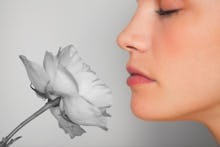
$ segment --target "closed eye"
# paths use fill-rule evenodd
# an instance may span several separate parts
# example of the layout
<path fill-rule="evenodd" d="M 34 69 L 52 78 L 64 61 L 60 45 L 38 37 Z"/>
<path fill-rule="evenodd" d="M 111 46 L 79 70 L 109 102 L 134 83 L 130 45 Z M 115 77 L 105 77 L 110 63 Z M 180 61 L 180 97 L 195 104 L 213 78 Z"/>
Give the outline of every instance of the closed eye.
<path fill-rule="evenodd" d="M 157 14 L 161 16 L 168 16 L 178 12 L 180 10 L 178 9 L 166 10 L 160 9 L 156 11 Z"/>

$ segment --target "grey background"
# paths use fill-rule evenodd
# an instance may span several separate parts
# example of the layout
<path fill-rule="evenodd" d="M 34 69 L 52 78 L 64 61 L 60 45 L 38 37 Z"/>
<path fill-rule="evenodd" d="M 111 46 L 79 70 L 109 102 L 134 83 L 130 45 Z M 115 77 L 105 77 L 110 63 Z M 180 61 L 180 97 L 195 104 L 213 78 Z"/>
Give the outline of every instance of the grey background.
<path fill-rule="evenodd" d="M 22 135 L 22 139 L 16 142 L 13 146 L 20 147 L 58 147 L 62 146 L 67 147 L 103 147 L 107 146 L 112 147 L 134 146 L 139 147 L 212 147 L 216 146 L 215 141 L 205 127 L 200 124 L 189 122 L 166 122 L 161 123 L 157 122 L 145 122 L 136 118 L 130 111 L 130 92 L 125 82 L 128 75 L 126 72 L 125 67 L 128 57 L 127 53 L 118 47 L 115 40 L 117 35 L 128 22 L 136 8 L 136 4 L 135 0 L 82 0 L 80 1 L 68 0 L 0 0 L 0 66 L 1 70 L 0 83 L 0 137 L 7 135 L 12 129 L 27 117 L 42 106 L 46 102 L 37 98 L 29 87 L 29 80 L 26 74 L 24 67 L 18 57 L 21 53 L 35 61 L 42 63 L 43 57 L 46 50 L 56 53 L 60 46 L 64 47 L 69 44 L 74 44 L 78 49 L 81 55 L 84 59 L 112 89 L 114 98 L 114 106 L 110 111 L 113 116 L 109 121 L 109 131 L 105 132 L 98 128 L 90 127 L 86 127 L 87 133 L 72 140 L 62 130 L 58 128 L 57 122 L 48 111 L 29 124 L 15 136 Z"/>

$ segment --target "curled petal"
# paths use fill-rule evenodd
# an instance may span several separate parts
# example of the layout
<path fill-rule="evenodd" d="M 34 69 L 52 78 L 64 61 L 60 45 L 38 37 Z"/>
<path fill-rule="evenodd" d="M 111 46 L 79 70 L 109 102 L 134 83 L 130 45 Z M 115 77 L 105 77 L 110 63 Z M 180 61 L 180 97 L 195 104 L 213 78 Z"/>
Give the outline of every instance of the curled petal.
<path fill-rule="evenodd" d="M 99 108 L 91 103 L 86 99 L 83 97 L 79 95 L 78 96 L 76 95 L 77 96 L 68 97 L 64 97 L 63 100 L 63 105 L 64 111 L 67 116 L 71 121 L 76 123 L 80 125 L 91 126 L 96 126 L 102 128 L 102 129 L 107 131 L 108 130 L 107 125 L 107 119 L 104 111 L 103 111 Z"/>
<path fill-rule="evenodd" d="M 104 82 L 99 79 L 95 73 L 91 71 L 86 71 L 88 72 L 80 72 L 77 74 L 75 76 L 76 79 L 79 87 L 79 95 L 81 95 L 87 99 L 89 101 L 95 105 L 99 107 L 110 107 L 112 104 L 112 93 L 111 91 Z"/>
<path fill-rule="evenodd" d="M 57 63 L 56 59 L 57 60 L 53 55 L 52 53 L 48 52 L 45 53 L 45 54 L 43 63 L 45 71 L 47 72 L 50 77 L 50 79 L 53 79 L 56 73 Z"/>
<path fill-rule="evenodd" d="M 76 136 L 80 136 L 87 131 L 85 131 L 85 130 L 80 127 L 80 125 L 76 124 L 66 120 L 67 119 L 64 119 L 60 110 L 59 107 L 54 107 L 50 109 L 51 111 L 51 112 L 57 120 L 59 125 L 59 127 L 63 129 L 65 133 L 69 134 L 72 139 Z"/>
<path fill-rule="evenodd" d="M 29 78 L 34 87 L 40 92 L 44 93 L 45 92 L 45 88 L 49 80 L 49 76 L 48 75 L 44 70 L 42 67 L 35 63 L 27 59 L 25 56 L 21 55 L 19 56 L 23 63 L 25 67 Z"/>
<path fill-rule="evenodd" d="M 91 70 L 89 65 L 86 64 L 79 55 L 77 51 L 72 44 L 64 48 L 59 50 L 57 56 L 59 63 L 60 64 L 64 66 L 75 78 L 77 82 L 79 89 L 79 94 L 83 96 L 95 105 L 99 107 L 107 107 L 112 105 L 112 94 L 110 89 L 97 77 L 96 73 Z"/>
<path fill-rule="evenodd" d="M 65 67 L 68 66 L 71 61 L 71 59 L 74 54 L 73 50 L 74 48 L 74 46 L 73 45 L 69 45 L 65 47 L 62 49 L 61 47 L 59 50 L 57 56 L 58 59 L 60 64 L 61 64 Z"/>
<path fill-rule="evenodd" d="M 78 93 L 78 86 L 75 79 L 68 70 L 64 67 L 60 65 L 57 68 L 56 74 L 54 78 L 54 79 L 51 80 L 47 86 L 46 91 L 49 93 L 53 93 L 51 94 L 59 96 L 72 95 L 76 95 L 74 94 Z"/>
<path fill-rule="evenodd" d="M 73 45 L 69 45 L 67 46 L 62 49 L 60 49 L 57 55 L 57 56 L 59 63 L 60 64 L 67 68 L 71 73 L 72 74 L 74 75 L 79 72 L 86 68 L 87 68 L 87 66 L 83 61 L 81 57 L 79 56 L 78 52 L 74 47 Z"/>

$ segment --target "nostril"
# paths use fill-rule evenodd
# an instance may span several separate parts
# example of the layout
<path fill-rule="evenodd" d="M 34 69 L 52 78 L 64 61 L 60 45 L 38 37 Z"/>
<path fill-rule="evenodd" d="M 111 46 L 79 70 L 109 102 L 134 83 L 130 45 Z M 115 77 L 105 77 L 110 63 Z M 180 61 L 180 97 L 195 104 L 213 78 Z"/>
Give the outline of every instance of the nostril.
<path fill-rule="evenodd" d="M 133 40 L 132 39 L 132 35 L 129 34 L 124 31 L 122 31 L 118 36 L 116 42 L 117 40 L 117 43 L 119 46 L 121 48 L 128 51 L 137 51 L 138 49 L 139 48 L 135 47 L 135 44 Z"/>
<path fill-rule="evenodd" d="M 134 50 L 137 50 L 137 48 L 133 46 L 128 45 L 127 47 L 126 45 L 126 48 Z"/>

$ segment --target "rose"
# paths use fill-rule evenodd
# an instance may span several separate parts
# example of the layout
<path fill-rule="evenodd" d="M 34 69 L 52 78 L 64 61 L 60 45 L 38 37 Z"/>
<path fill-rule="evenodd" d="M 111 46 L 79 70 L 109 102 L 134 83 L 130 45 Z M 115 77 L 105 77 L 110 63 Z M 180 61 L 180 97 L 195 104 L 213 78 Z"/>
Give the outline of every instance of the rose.
<path fill-rule="evenodd" d="M 80 136 L 86 131 L 79 125 L 92 126 L 96 126 L 101 128 L 107 131 L 107 119 L 110 115 L 106 111 L 107 108 L 111 107 L 112 103 L 112 99 L 111 90 L 107 87 L 105 83 L 98 78 L 95 72 L 91 70 L 89 65 L 86 64 L 78 54 L 77 50 L 72 45 L 68 45 L 62 49 L 60 48 L 56 56 L 49 52 L 45 53 L 43 64 L 43 67 L 34 62 L 29 60 L 24 56 L 20 54 L 20 57 L 25 66 L 28 76 L 31 82 L 32 87 L 38 95 L 38 96 L 53 100 L 57 97 L 61 97 L 59 106 L 54 107 L 50 108 L 52 113 L 58 121 L 60 127 L 73 138 L 76 136 Z"/>

